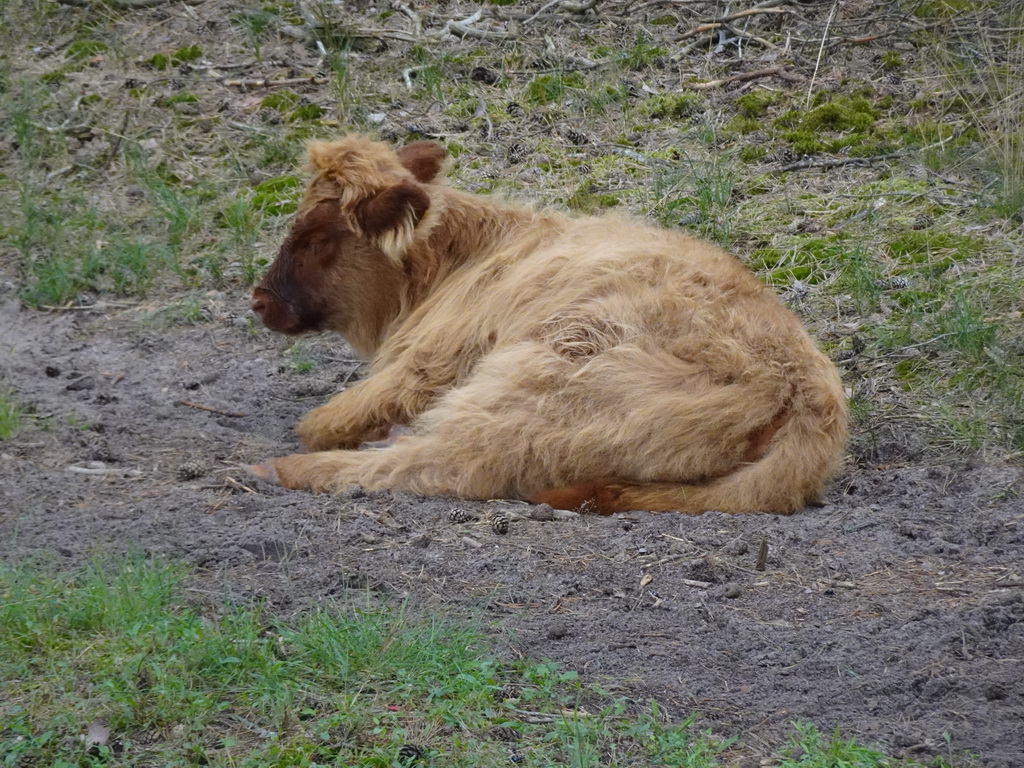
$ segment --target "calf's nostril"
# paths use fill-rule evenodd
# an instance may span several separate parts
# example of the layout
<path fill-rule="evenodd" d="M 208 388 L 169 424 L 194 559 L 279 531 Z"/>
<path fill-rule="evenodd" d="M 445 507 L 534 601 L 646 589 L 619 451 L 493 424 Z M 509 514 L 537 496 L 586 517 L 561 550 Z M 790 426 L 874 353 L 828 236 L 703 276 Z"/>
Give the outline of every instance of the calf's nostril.
<path fill-rule="evenodd" d="M 252 312 L 258 315 L 262 315 L 266 308 L 266 303 L 263 297 L 257 297 L 252 300 L 251 308 Z"/>

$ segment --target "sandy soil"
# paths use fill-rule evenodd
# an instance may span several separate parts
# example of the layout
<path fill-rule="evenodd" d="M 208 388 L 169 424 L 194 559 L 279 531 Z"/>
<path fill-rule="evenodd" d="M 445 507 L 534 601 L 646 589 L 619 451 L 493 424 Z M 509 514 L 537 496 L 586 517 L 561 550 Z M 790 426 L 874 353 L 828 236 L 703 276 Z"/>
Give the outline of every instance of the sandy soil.
<path fill-rule="evenodd" d="M 208 322 L 192 325 L 161 322 L 148 306 L 97 306 L 50 315 L 19 308 L 9 287 L 0 305 L 0 352 L 9 382 L 37 413 L 33 424 L 0 448 L 0 557 L 11 560 L 31 553 L 70 567 L 94 553 L 140 550 L 186 559 L 196 565 L 195 594 L 210 600 L 259 601 L 284 615 L 359 588 L 410 601 L 414 608 L 475 616 L 492 632 L 503 652 L 553 659 L 593 681 L 634 697 L 654 696 L 674 715 L 696 711 L 717 734 L 740 734 L 739 765 L 778 746 L 791 720 L 811 721 L 916 758 L 979 755 L 979 765 L 1008 768 L 1024 765 L 1024 502 L 1022 469 L 974 463 L 849 468 L 833 487 L 825 505 L 792 517 L 646 514 L 544 521 L 544 510 L 506 502 L 477 503 L 385 493 L 324 497 L 263 486 L 248 478 L 239 465 L 295 449 L 291 428 L 299 416 L 359 374 L 359 363 L 338 339 L 311 338 L 305 348 L 316 369 L 302 374 L 289 365 L 286 340 L 250 326 L 244 295 L 207 294 Z M 508 534 L 496 533 L 491 519 L 500 511 L 512 520 Z M 763 545 L 768 548 L 762 571 L 756 567 Z"/>

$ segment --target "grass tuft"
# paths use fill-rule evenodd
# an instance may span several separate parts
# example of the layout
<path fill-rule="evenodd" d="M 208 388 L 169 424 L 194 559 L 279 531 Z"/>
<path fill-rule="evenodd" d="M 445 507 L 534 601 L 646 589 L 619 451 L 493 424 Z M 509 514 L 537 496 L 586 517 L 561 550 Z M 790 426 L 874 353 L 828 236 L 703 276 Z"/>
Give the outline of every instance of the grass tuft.
<path fill-rule="evenodd" d="M 654 701 L 641 705 L 583 686 L 575 673 L 548 662 L 500 662 L 490 652 L 482 635 L 471 627 L 438 618 L 415 618 L 406 607 L 375 604 L 369 595 L 355 595 L 285 623 L 259 608 L 223 605 L 204 616 L 180 596 L 190 574 L 182 567 L 142 556 L 106 562 L 95 560 L 76 572 L 51 573 L 35 563 L 0 564 L 0 681 L 6 694 L 0 704 L 0 752 L 8 765 L 119 766 L 395 766 L 403 746 L 415 744 L 431 764 L 470 768 L 508 765 L 510 755 L 525 766 L 682 766 L 714 768 L 731 742 L 716 740 L 696 729 L 694 717 L 673 723 Z M 811 726 L 800 726 L 793 742 L 802 752 L 783 766 L 880 766 L 877 753 L 851 742 L 824 742 Z M 514 743 L 494 738 L 496 727 L 514 735 Z M 88 744 L 86 733 L 109 731 Z"/>
<path fill-rule="evenodd" d="M 20 429 L 26 412 L 24 408 L 19 402 L 12 391 L 0 389 L 0 441 L 10 439 L 16 435 Z"/>

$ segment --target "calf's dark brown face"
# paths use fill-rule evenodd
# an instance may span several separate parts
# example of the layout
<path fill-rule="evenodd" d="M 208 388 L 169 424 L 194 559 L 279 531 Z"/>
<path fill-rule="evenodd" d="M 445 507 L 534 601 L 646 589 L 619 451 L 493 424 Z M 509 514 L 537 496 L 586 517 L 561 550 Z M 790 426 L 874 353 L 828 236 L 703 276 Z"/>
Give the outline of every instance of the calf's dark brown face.
<path fill-rule="evenodd" d="M 323 329 L 330 313 L 329 296 L 325 295 L 325 279 L 340 258 L 340 253 L 346 241 L 355 237 L 340 224 L 337 202 L 329 201 L 319 204 L 304 214 L 296 221 L 266 275 L 253 292 L 252 309 L 270 330 L 291 335 Z"/>
<path fill-rule="evenodd" d="M 430 207 L 430 196 L 415 181 L 403 180 L 351 205 L 343 212 L 340 201 L 333 198 L 321 201 L 299 215 L 267 274 L 253 292 L 252 309 L 270 330 L 291 335 L 330 329 L 345 335 L 352 344 L 365 346 L 397 311 L 405 272 L 403 254 L 414 236 L 414 230 Z"/>

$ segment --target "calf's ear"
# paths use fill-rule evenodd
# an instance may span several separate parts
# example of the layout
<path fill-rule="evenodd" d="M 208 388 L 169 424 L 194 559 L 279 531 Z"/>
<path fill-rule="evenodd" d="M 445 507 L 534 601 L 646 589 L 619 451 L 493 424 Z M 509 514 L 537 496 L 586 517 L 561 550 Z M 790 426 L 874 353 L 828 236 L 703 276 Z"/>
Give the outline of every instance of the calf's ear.
<path fill-rule="evenodd" d="M 420 182 L 425 184 L 433 181 L 439 173 L 447 154 L 445 149 L 436 143 L 431 141 L 421 140 L 409 144 L 399 149 L 396 153 L 400 162 Z"/>
<path fill-rule="evenodd" d="M 365 235 L 375 241 L 376 245 L 392 260 L 399 262 L 412 242 L 415 228 L 431 206 L 429 195 L 417 184 L 405 180 L 360 203 L 356 210 L 357 219 Z"/>

